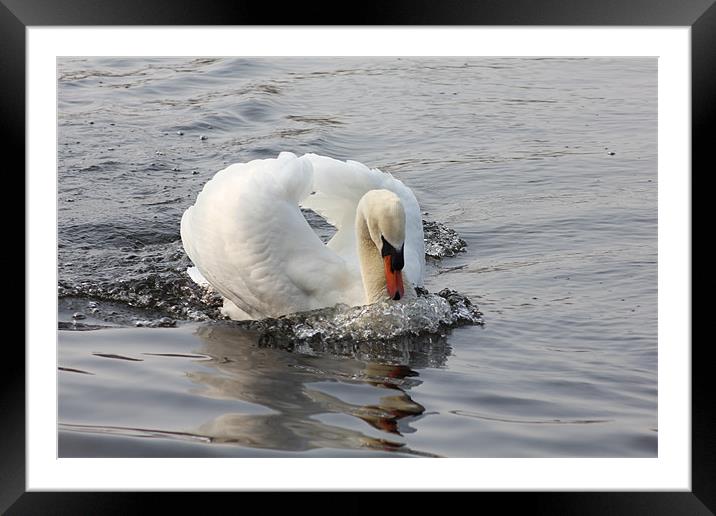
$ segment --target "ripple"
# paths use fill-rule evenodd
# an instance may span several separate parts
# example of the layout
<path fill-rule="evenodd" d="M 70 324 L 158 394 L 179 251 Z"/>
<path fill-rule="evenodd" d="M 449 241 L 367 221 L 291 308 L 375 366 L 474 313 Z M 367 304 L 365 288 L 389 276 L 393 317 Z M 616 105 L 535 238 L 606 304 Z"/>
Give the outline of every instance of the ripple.
<path fill-rule="evenodd" d="M 288 115 L 286 118 L 293 121 L 298 122 L 313 124 L 321 126 L 331 126 L 344 125 L 344 123 L 336 118 L 332 117 L 324 116 L 310 116 Z"/>
<path fill-rule="evenodd" d="M 499 422 L 523 424 L 552 424 L 557 425 L 580 424 L 592 424 L 613 422 L 615 420 L 607 419 L 561 419 L 557 418 L 553 419 L 536 419 L 514 418 L 499 417 L 494 415 L 489 415 L 463 410 L 452 410 L 448 412 L 456 415 L 480 419 Z"/>
<path fill-rule="evenodd" d="M 95 353 L 91 353 L 95 356 L 103 358 L 114 359 L 139 362 L 144 360 L 140 359 L 134 358 L 116 354 Z"/>
<path fill-rule="evenodd" d="M 66 367 L 59 366 L 58 369 L 60 371 L 70 372 L 89 375 L 94 375 L 94 373 L 78 369 Z"/>
<path fill-rule="evenodd" d="M 120 435 L 136 437 L 160 437 L 185 440 L 196 441 L 208 443 L 212 441 L 210 437 L 184 432 L 139 428 L 115 426 L 93 425 L 72 424 L 60 423 L 58 426 L 60 430 Z"/>

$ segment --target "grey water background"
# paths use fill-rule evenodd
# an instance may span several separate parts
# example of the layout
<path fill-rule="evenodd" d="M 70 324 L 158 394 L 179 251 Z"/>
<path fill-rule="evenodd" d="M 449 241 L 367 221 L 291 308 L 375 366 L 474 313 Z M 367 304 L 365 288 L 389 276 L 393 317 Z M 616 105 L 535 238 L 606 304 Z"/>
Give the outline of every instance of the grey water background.
<path fill-rule="evenodd" d="M 58 60 L 58 306 L 59 456 L 247 456 L 654 457 L 657 453 L 657 62 L 654 58 L 523 59 L 519 58 L 63 58 Z M 265 344 L 258 334 L 217 320 L 215 300 L 206 299 L 183 273 L 189 263 L 180 245 L 179 219 L 208 179 L 229 163 L 276 156 L 282 150 L 356 160 L 394 174 L 414 191 L 426 218 L 453 227 L 467 243 L 467 251 L 427 263 L 426 286 L 432 292 L 448 287 L 467 295 L 484 313 L 485 325 L 458 327 L 438 336 L 394 342 L 289 346 Z M 318 232 L 330 231 L 314 219 Z"/>

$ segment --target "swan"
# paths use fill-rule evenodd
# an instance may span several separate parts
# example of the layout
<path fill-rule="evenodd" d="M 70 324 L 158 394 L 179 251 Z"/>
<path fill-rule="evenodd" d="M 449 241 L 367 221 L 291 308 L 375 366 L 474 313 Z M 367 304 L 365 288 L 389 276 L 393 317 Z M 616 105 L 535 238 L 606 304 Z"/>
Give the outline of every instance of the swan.
<path fill-rule="evenodd" d="M 343 161 L 315 154 L 297 155 L 283 151 L 278 157 L 233 164 L 218 172 L 204 186 L 193 205 L 186 209 L 181 219 L 181 237 L 184 249 L 194 266 L 187 271 L 196 282 L 211 285 L 224 299 L 222 313 L 233 319 L 260 319 L 344 304 L 355 307 L 385 300 L 409 300 L 417 297 L 414 287 L 423 285 L 425 254 L 421 212 L 413 192 L 393 176 L 355 161 Z M 311 209 L 323 217 L 338 230 L 325 245 L 305 219 L 300 207 Z"/>

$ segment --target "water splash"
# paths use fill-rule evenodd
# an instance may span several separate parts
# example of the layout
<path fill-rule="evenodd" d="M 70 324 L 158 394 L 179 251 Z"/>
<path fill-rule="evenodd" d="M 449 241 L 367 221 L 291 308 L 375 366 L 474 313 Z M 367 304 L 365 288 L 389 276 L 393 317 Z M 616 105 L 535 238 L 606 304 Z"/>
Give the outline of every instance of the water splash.
<path fill-rule="evenodd" d="M 129 322 L 142 318 L 137 311 L 147 312 L 143 318 L 169 316 L 176 319 L 202 321 L 222 318 L 220 311 L 223 301 L 220 295 L 193 282 L 184 272 L 191 264 L 179 240 L 170 243 L 137 245 L 132 248 L 106 249 L 82 254 L 77 249 L 61 250 L 59 271 L 58 298 L 63 299 L 87 298 L 103 302 L 91 310 L 101 319 L 122 321 L 122 315 Z M 119 319 L 112 317 L 119 314 Z"/>
<path fill-rule="evenodd" d="M 451 328 L 467 324 L 478 325 L 484 324 L 481 312 L 468 298 L 453 290 L 445 289 L 437 294 L 430 293 L 423 289 L 419 289 L 417 299 L 401 302 L 387 301 L 359 307 L 350 307 L 343 305 L 279 317 L 250 321 L 239 321 L 234 324 L 261 333 L 261 339 L 282 342 L 348 342 L 388 341 L 408 337 L 442 334 Z"/>
<path fill-rule="evenodd" d="M 457 253 L 466 251 L 467 243 L 461 238 L 460 238 L 456 231 L 439 222 L 423 220 L 423 227 L 425 243 L 425 251 L 427 257 L 438 259 L 455 256 Z"/>

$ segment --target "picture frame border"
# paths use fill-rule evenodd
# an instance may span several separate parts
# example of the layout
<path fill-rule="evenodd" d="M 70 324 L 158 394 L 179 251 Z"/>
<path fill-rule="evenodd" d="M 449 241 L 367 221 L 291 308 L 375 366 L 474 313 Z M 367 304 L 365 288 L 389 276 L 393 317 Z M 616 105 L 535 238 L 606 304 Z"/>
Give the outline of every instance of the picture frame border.
<path fill-rule="evenodd" d="M 208 4 L 179 0 L 130 0 L 120 3 L 107 0 L 0 0 L 0 69 L 4 70 L 0 88 L 0 108 L 7 131 L 3 146 L 16 158 L 15 166 L 25 171 L 26 55 L 25 29 L 30 26 L 85 26 L 140 25 L 144 26 L 253 25 L 396 25 L 501 26 L 518 25 L 543 26 L 689 26 L 691 30 L 692 116 L 692 171 L 698 168 L 707 173 L 706 160 L 710 158 L 716 108 L 716 4 L 713 0 L 666 0 L 657 4 L 647 0 L 593 2 L 587 0 L 555 1 L 515 0 L 472 2 L 393 2 L 389 5 L 365 3 L 348 21 L 341 14 L 340 4 L 322 11 L 320 4 L 287 6 L 280 8 L 243 2 Z M 692 347 L 692 492 L 660 492 L 520 493 L 471 493 L 471 496 L 489 497 L 506 509 L 521 507 L 544 514 L 712 514 L 716 509 L 716 493 L 712 486 L 716 475 L 716 432 L 712 424 L 715 404 L 709 399 L 715 383 L 708 355 L 708 343 L 704 340 Z M 0 512 L 11 514 L 123 514 L 147 510 L 148 502 L 177 503 L 185 511 L 191 507 L 183 493 L 135 493 L 25 492 L 25 353 L 22 347 L 8 345 L 5 350 L 7 366 L 3 374 L 0 413 L 4 415 L 0 445 Z M 197 493 L 197 507 L 206 509 L 206 496 L 246 496 L 250 493 Z M 367 495 L 353 492 L 346 494 L 356 503 Z"/>

